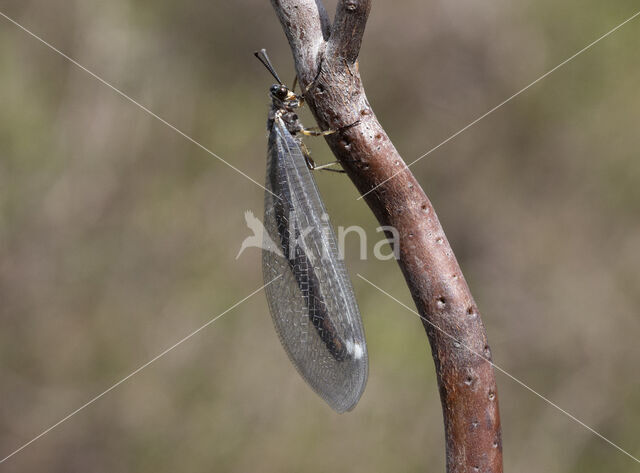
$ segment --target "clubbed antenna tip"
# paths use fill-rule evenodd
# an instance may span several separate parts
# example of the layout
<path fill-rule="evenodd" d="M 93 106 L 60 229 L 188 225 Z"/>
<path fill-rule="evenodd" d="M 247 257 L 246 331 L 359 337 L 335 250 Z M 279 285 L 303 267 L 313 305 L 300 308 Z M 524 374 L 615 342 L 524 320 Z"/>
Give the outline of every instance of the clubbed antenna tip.
<path fill-rule="evenodd" d="M 259 51 L 254 52 L 255 57 L 263 64 L 276 80 L 280 85 L 284 85 L 283 84 L 276 72 L 270 61 L 265 49 L 264 48 Z"/>

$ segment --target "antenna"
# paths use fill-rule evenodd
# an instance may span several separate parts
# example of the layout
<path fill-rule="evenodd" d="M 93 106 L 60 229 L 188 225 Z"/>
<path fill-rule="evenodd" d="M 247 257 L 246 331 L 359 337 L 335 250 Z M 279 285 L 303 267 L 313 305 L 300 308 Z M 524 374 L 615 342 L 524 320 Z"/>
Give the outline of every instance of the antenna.
<path fill-rule="evenodd" d="M 277 81 L 280 85 L 284 85 L 275 71 L 270 61 L 265 49 L 260 49 L 262 50 L 254 52 L 255 57 L 262 63 L 273 76 Z"/>

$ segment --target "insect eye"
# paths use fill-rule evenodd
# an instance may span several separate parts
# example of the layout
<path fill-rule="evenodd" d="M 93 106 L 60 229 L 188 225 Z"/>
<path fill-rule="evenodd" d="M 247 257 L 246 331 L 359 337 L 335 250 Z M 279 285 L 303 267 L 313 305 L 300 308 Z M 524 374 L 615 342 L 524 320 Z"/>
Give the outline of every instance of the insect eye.
<path fill-rule="evenodd" d="M 282 85 L 275 84 L 270 87 L 270 91 L 271 95 L 282 101 L 286 100 L 289 94 L 289 90 L 286 86 Z"/>
<path fill-rule="evenodd" d="M 289 92 L 287 88 L 284 86 L 280 86 L 277 92 L 278 99 L 279 98 L 284 100 L 287 97 Z"/>

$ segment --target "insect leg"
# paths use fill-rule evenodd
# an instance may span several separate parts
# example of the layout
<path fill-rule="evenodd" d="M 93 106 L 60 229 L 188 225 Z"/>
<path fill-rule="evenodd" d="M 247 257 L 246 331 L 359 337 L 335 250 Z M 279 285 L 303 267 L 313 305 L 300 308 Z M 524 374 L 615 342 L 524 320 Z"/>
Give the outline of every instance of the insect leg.
<path fill-rule="evenodd" d="M 316 128 L 302 128 L 300 131 L 303 135 L 308 136 L 326 136 L 334 133 L 338 130 L 329 130 L 323 131 Z"/>
<path fill-rule="evenodd" d="M 322 67 L 324 59 L 324 55 L 321 55 L 317 73 L 313 80 L 309 84 L 306 88 L 303 89 L 301 85 L 302 95 L 303 97 L 313 89 L 317 84 L 322 71 Z"/>
<path fill-rule="evenodd" d="M 340 165 L 342 164 L 338 161 L 333 161 L 335 162 L 332 162 L 320 165 L 315 165 L 314 163 L 314 168 L 313 166 L 312 170 L 321 170 L 335 172 L 339 173 L 343 173 L 347 172 L 343 169 L 334 169 L 329 167 L 331 166 Z"/>
<path fill-rule="evenodd" d="M 349 129 L 360 124 L 360 120 L 356 120 L 356 121 L 348 125 L 341 127 L 337 129 L 332 129 L 323 131 L 316 127 L 306 128 L 302 128 L 299 132 L 306 136 L 326 136 Z"/>
<path fill-rule="evenodd" d="M 306 163 L 307 167 L 311 170 L 315 169 L 316 166 L 314 161 L 311 156 L 309 151 L 304 142 L 300 141 L 299 145 Z"/>
<path fill-rule="evenodd" d="M 303 106 L 305 102 L 305 95 L 313 88 L 317 85 L 317 82 L 320 75 L 323 58 L 321 58 L 320 63 L 317 74 L 309 85 L 305 88 L 302 87 L 302 84 L 300 84 L 301 94 L 296 96 L 299 102 L 299 106 Z M 298 84 L 298 76 L 296 75 L 294 79 L 293 84 L 290 90 L 295 94 L 295 89 Z"/>
<path fill-rule="evenodd" d="M 343 131 L 358 125 L 361 123 L 361 120 L 359 119 L 354 122 L 350 124 L 339 128 L 337 131 Z"/>
<path fill-rule="evenodd" d="M 300 148 L 303 154 L 304 159 L 307 166 L 310 170 L 321 170 L 342 173 L 346 172 L 342 169 L 333 169 L 329 167 L 341 164 L 337 161 L 329 163 L 320 165 L 316 165 L 315 161 L 311 157 L 308 149 L 304 143 L 300 143 Z"/>

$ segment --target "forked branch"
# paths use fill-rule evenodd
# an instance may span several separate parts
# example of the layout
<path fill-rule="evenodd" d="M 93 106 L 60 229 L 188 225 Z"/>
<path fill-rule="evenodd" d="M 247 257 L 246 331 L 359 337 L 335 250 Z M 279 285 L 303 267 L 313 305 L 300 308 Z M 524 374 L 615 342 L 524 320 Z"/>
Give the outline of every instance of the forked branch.
<path fill-rule="evenodd" d="M 271 0 L 292 49 L 298 78 L 304 88 L 319 77 L 305 98 L 321 129 L 337 129 L 342 130 L 326 138 L 330 147 L 382 225 L 394 226 L 399 232 L 399 263 L 421 317 L 429 339 L 436 368 L 445 424 L 447 472 L 502 472 L 502 446 L 497 393 L 494 372 L 489 360 L 491 356 L 484 327 L 479 312 L 430 201 L 398 153 L 374 114 L 364 92 L 358 70 L 357 59 L 371 5 L 371 0 L 340 0 L 332 27 L 320 0 Z M 359 126 L 344 127 L 359 120 Z"/>

